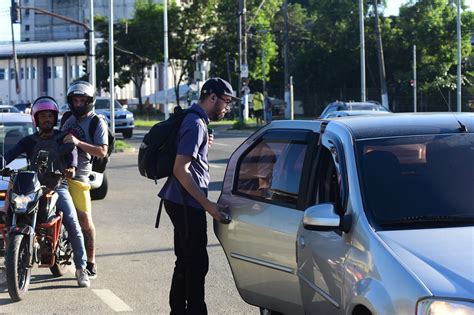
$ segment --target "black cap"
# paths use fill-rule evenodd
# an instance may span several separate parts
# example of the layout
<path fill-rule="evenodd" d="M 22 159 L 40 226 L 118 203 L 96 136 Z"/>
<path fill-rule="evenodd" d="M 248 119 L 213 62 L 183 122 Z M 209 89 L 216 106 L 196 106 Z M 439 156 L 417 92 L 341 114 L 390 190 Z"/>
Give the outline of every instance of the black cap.
<path fill-rule="evenodd" d="M 223 79 L 218 77 L 214 77 L 216 78 L 211 78 L 206 81 L 203 85 L 201 89 L 201 95 L 206 94 L 210 94 L 214 93 L 219 96 L 225 95 L 228 96 L 232 97 L 232 99 L 239 100 L 239 98 L 235 97 L 234 94 L 232 87 L 230 83 Z"/>

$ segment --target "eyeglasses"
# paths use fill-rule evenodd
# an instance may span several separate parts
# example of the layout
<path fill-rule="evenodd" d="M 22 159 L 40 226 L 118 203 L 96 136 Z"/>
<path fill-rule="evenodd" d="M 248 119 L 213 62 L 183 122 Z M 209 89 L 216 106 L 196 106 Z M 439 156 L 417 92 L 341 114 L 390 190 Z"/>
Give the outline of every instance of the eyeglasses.
<path fill-rule="evenodd" d="M 231 105 L 233 102 L 233 100 L 231 98 L 227 99 L 224 98 L 220 96 L 216 96 L 220 99 L 224 101 L 226 105 L 225 108 L 227 112 L 229 110 Z"/>

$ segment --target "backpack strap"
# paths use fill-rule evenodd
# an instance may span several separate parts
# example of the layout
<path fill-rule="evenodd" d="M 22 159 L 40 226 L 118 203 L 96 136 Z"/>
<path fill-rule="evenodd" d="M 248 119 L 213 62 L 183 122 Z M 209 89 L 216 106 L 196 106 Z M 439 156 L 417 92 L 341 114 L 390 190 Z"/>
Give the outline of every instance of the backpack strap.
<path fill-rule="evenodd" d="M 97 129 L 98 124 L 100 120 L 100 117 L 94 113 L 90 124 L 89 127 L 89 135 L 92 141 L 93 143 L 94 141 L 94 136 Z"/>
<path fill-rule="evenodd" d="M 164 201 L 164 199 L 161 199 L 159 206 L 159 207 L 156 220 L 155 227 L 156 228 L 160 227 L 159 226 L 161 214 Z"/>
<path fill-rule="evenodd" d="M 70 110 L 65 112 L 64 112 L 61 118 L 60 123 L 60 129 L 62 129 L 63 125 L 64 125 L 68 118 L 72 116 L 72 112 Z"/>

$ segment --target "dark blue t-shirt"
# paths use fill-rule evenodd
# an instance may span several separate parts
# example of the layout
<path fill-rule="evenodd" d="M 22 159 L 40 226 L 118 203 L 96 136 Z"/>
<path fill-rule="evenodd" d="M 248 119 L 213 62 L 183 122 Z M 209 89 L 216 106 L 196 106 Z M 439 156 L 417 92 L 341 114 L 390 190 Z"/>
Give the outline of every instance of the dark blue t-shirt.
<path fill-rule="evenodd" d="M 204 117 L 204 121 L 200 116 L 194 113 L 187 114 L 184 119 L 178 132 L 177 141 L 177 155 L 191 156 L 192 159 L 189 170 L 194 180 L 207 197 L 210 176 L 209 175 L 208 152 L 208 146 L 207 125 L 209 121 L 208 117 L 204 110 L 197 104 L 193 104 L 190 108 L 200 113 Z M 158 196 L 163 199 L 171 201 L 178 204 L 185 205 L 197 208 L 204 209 L 181 185 L 174 175 L 168 177 L 164 186 Z"/>

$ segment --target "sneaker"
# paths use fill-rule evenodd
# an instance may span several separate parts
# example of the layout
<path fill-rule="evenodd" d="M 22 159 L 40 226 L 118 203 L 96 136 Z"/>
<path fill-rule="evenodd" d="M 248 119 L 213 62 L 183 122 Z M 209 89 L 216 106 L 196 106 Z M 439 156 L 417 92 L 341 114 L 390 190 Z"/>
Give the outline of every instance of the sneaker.
<path fill-rule="evenodd" d="M 76 272 L 76 277 L 79 287 L 88 287 L 90 286 L 90 282 L 89 277 L 87 273 L 86 269 L 77 269 Z"/>
<path fill-rule="evenodd" d="M 87 262 L 86 270 L 90 279 L 95 279 L 97 276 L 97 271 L 96 264 L 91 262 Z"/>

